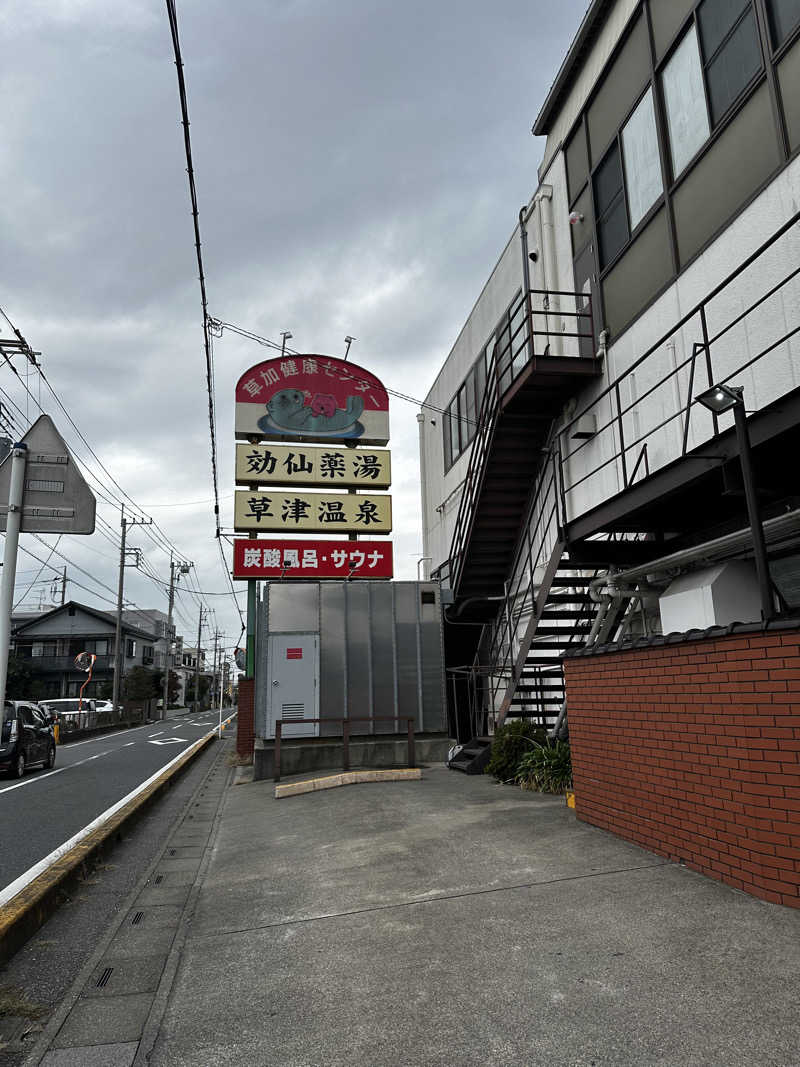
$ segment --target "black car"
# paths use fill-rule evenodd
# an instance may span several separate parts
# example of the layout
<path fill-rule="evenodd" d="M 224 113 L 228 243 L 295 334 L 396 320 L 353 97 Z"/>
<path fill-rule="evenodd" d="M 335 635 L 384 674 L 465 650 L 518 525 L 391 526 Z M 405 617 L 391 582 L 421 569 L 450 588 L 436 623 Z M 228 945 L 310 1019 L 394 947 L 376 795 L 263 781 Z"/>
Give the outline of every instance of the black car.
<path fill-rule="evenodd" d="M 0 771 L 6 771 L 10 776 L 21 778 L 29 766 L 40 766 L 50 769 L 55 765 L 56 747 L 52 725 L 43 710 L 30 701 L 7 701 L 4 707 L 2 734 L 0 741 Z"/>

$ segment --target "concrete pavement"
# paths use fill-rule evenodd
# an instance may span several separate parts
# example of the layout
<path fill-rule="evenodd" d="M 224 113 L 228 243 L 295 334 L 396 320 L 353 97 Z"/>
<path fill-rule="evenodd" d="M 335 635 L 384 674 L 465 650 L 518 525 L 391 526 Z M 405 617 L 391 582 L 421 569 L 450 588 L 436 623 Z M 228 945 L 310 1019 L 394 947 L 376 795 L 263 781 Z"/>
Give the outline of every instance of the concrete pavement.
<path fill-rule="evenodd" d="M 159 915 L 120 929 L 104 949 L 131 971 L 100 1009 L 94 988 L 103 960 L 97 959 L 29 1062 L 53 1067 L 98 1063 L 107 1067 L 266 1064 L 282 1067 L 510 1065 L 800 1065 L 800 1017 L 796 1006 L 800 958 L 800 914 L 755 900 L 577 821 L 562 799 L 540 797 L 435 767 L 424 770 L 423 781 L 382 783 L 275 800 L 271 781 L 225 787 L 206 807 L 195 831 L 185 824 L 165 882 L 143 887 Z M 144 961 L 167 957 L 157 986 Z"/>

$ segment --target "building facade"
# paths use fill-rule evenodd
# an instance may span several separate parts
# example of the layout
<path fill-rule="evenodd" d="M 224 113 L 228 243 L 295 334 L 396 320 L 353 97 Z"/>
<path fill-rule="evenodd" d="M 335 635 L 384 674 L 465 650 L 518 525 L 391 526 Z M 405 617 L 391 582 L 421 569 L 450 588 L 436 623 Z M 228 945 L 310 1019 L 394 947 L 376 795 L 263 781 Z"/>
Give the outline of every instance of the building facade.
<path fill-rule="evenodd" d="M 577 648 L 660 633 L 754 621 L 789 612 L 800 602 L 797 578 L 800 520 L 792 467 L 800 417 L 800 225 L 800 4 L 795 0 L 594 0 L 532 128 L 547 139 L 536 187 L 433 385 L 419 419 L 423 484 L 424 553 L 454 600 L 447 613 L 447 661 L 462 734 L 483 733 L 512 713 L 553 722 L 564 704 L 562 657 Z M 756 566 L 733 410 L 716 414 L 697 397 L 717 384 L 743 389 L 757 495 L 769 553 L 768 592 Z"/>
<path fill-rule="evenodd" d="M 115 615 L 70 601 L 59 607 L 21 622 L 14 630 L 12 637 L 12 652 L 30 667 L 36 684 L 38 699 L 76 697 L 86 680 L 86 674 L 75 666 L 74 659 L 81 651 L 96 654 L 92 677 L 83 695 L 89 697 L 110 696 L 113 678 L 116 622 Z M 123 619 L 122 637 L 123 649 L 123 677 L 135 667 L 155 668 L 155 647 L 158 639 L 156 633 Z"/>

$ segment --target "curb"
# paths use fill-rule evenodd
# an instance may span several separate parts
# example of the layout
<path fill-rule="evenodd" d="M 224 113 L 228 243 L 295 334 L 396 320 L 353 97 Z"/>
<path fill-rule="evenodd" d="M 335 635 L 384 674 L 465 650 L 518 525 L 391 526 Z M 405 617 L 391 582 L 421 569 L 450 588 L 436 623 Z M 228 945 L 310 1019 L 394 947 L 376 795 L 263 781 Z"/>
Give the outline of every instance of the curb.
<path fill-rule="evenodd" d="M 112 847 L 124 828 L 133 822 L 172 782 L 216 737 L 216 729 L 192 745 L 175 764 L 162 773 L 143 790 L 59 858 L 3 906 L 0 921 L 0 963 L 6 962 L 47 920 L 61 904 L 65 889 L 90 862 Z"/>
<path fill-rule="evenodd" d="M 389 781 L 408 780 L 421 780 L 422 776 L 421 768 L 409 768 L 407 769 L 373 770 L 346 772 L 315 779 L 276 785 L 274 795 L 277 799 L 340 787 L 340 786 Z"/>

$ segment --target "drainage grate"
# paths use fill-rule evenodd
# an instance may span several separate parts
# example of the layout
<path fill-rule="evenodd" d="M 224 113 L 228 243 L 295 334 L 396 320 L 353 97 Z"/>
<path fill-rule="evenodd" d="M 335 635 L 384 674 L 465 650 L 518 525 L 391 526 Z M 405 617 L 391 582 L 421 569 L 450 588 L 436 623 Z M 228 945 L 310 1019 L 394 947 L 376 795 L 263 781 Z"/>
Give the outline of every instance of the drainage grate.
<path fill-rule="evenodd" d="M 133 917 L 132 921 L 132 925 L 136 925 L 140 924 L 144 916 L 144 911 L 138 911 Z"/>
<path fill-rule="evenodd" d="M 164 875 L 162 874 L 157 874 L 154 880 L 154 885 L 158 885 L 161 884 L 164 879 Z"/>
<path fill-rule="evenodd" d="M 101 988 L 106 986 L 113 972 L 113 967 L 106 967 L 99 978 L 96 984 L 96 987 Z"/>

